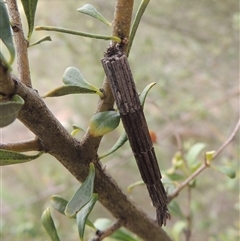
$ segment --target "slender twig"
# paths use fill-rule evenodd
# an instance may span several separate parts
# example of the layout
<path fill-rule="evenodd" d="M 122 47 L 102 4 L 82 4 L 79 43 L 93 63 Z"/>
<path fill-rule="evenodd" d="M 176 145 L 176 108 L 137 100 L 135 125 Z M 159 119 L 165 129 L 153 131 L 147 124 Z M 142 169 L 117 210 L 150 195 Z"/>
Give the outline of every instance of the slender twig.
<path fill-rule="evenodd" d="M 41 30 L 52 31 L 63 33 L 75 35 L 84 37 L 93 38 L 97 39 L 110 40 L 120 43 L 121 41 L 121 39 L 119 37 L 115 36 L 110 36 L 94 34 L 83 32 L 73 30 L 60 27 L 50 26 L 38 26 L 34 29 L 37 31 Z"/>
<path fill-rule="evenodd" d="M 29 64 L 27 48 L 28 48 L 28 43 L 24 36 L 24 34 L 20 16 L 16 0 L 7 0 L 7 4 L 9 11 L 10 19 L 14 35 L 16 51 L 17 53 L 17 67 L 19 75 L 19 79 L 26 85 L 31 88 L 31 82 Z"/>
<path fill-rule="evenodd" d="M 209 163 L 205 160 L 203 164 L 193 173 L 184 181 L 180 184 L 174 192 L 168 196 L 168 202 L 169 202 L 178 195 L 181 190 L 186 186 L 205 169 L 208 167 L 209 167 Z M 217 156 L 232 142 L 236 135 L 240 127 L 240 117 L 234 129 L 230 135 L 226 140 L 218 149 L 215 153 L 212 158 L 212 160 L 216 159 Z"/>
<path fill-rule="evenodd" d="M 240 128 L 240 117 L 234 129 L 231 134 L 228 138 L 217 150 L 214 154 L 213 157 L 213 159 L 217 157 L 226 147 L 227 146 L 232 142 L 235 137 L 237 133 Z"/>
<path fill-rule="evenodd" d="M 34 139 L 24 140 L 25 141 L 11 143 L 3 144 L 0 143 L 0 149 L 2 149 L 12 151 L 20 152 L 35 151 L 39 151 L 43 150 L 41 143 L 38 138 L 32 138 Z"/>
<path fill-rule="evenodd" d="M 118 220 L 115 222 L 109 227 L 103 231 L 97 230 L 96 235 L 95 237 L 90 240 L 91 241 L 100 241 L 107 237 L 111 235 L 117 230 L 123 226 L 123 222 L 122 220 Z"/>

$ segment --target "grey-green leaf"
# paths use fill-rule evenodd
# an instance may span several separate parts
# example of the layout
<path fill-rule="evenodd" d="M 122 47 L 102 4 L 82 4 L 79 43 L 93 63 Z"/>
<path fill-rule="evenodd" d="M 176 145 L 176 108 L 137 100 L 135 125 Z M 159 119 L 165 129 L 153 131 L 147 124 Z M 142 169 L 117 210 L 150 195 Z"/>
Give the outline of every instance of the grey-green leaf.
<path fill-rule="evenodd" d="M 47 208 L 43 213 L 41 218 L 42 224 L 47 232 L 49 236 L 52 241 L 60 241 L 55 225 L 51 215 L 50 208 Z"/>
<path fill-rule="evenodd" d="M 61 197 L 57 195 L 53 195 L 53 197 L 52 195 L 50 201 L 55 210 L 56 210 L 61 213 L 65 215 L 65 210 L 68 203 L 68 201 Z"/>
<path fill-rule="evenodd" d="M 12 123 L 17 117 L 19 111 L 22 107 L 24 103 L 24 101 L 20 96 L 16 95 L 14 95 L 10 101 L 2 102 L 0 102 L 0 111 L 1 115 L 0 122 L 0 128 L 3 127 L 4 127 Z"/>
<path fill-rule="evenodd" d="M 99 136 L 103 136 L 103 135 L 108 133 L 115 129 L 119 124 L 120 120 L 120 116 L 118 112 L 116 111 L 106 111 L 104 112 L 99 112 L 94 115 L 93 116 L 90 120 L 89 131 L 91 134 L 92 135 L 96 137 Z"/>
<path fill-rule="evenodd" d="M 200 163 L 197 159 L 198 156 L 201 152 L 206 146 L 204 143 L 197 143 L 193 145 L 187 153 L 186 157 L 187 163 L 189 167 L 191 170 L 195 170 L 196 168 L 197 167 L 198 167 Z"/>
<path fill-rule="evenodd" d="M 73 67 L 68 67 L 65 71 L 63 77 L 63 81 L 66 85 L 70 85 L 77 86 L 97 92 L 99 91 L 99 89 L 86 81 L 83 77 L 79 70 L 77 68 Z"/>
<path fill-rule="evenodd" d="M 17 164 L 28 162 L 38 158 L 39 157 L 44 153 L 42 152 L 37 153 L 39 154 L 33 155 L 27 155 L 20 153 L 17 152 L 0 149 L 0 166 L 8 165 Z"/>
<path fill-rule="evenodd" d="M 43 98 L 50 97 L 57 97 L 72 94 L 95 94 L 96 92 L 96 91 L 85 88 L 80 87 L 78 86 L 74 86 L 69 85 L 65 86 L 62 86 L 55 89 L 47 93 L 42 96 Z"/>
<path fill-rule="evenodd" d="M 82 13 L 86 14 L 100 21 L 109 26 L 111 26 L 111 23 L 106 19 L 97 11 L 95 7 L 90 4 L 85 4 L 84 6 L 76 10 Z"/>
<path fill-rule="evenodd" d="M 82 75 L 78 69 L 73 67 L 70 67 L 65 70 L 63 77 L 63 83 L 66 85 L 57 88 L 45 94 L 43 97 L 53 97 L 66 95 L 70 94 L 87 93 L 95 93 L 99 95 L 101 97 L 103 97 L 103 93 L 96 87 L 85 80 Z"/>
<path fill-rule="evenodd" d="M 87 220 L 87 219 L 93 208 L 95 204 L 98 199 L 98 194 L 94 193 L 92 196 L 91 200 L 77 213 L 76 217 L 78 229 L 80 239 L 83 240 L 84 233 Z"/>
<path fill-rule="evenodd" d="M 7 63 L 6 59 L 0 51 L 0 60 L 7 65 L 7 66 L 12 64 L 14 60 L 15 56 L 15 50 L 13 42 L 11 28 L 9 19 L 7 11 L 5 4 L 6 3 L 2 1 L 4 0 L 0 0 L 0 14 L 1 18 L 0 25 L 0 38 L 7 48 L 10 54 L 10 59 Z"/>
<path fill-rule="evenodd" d="M 35 14 L 38 1 L 39 0 L 21 0 L 24 10 L 27 20 L 28 24 L 28 40 L 29 42 L 33 31 L 34 26 Z"/>
<path fill-rule="evenodd" d="M 211 167 L 220 172 L 226 175 L 230 178 L 235 178 L 236 176 L 236 171 L 232 168 L 234 167 L 228 166 L 215 166 L 211 165 Z"/>
<path fill-rule="evenodd" d="M 74 217 L 85 204 L 89 202 L 92 197 L 93 191 L 94 182 L 95 174 L 95 169 L 93 163 L 90 163 L 90 168 L 89 173 L 86 179 L 82 184 L 78 190 L 76 192 L 68 203 L 65 210 L 65 215 L 69 217 Z"/>

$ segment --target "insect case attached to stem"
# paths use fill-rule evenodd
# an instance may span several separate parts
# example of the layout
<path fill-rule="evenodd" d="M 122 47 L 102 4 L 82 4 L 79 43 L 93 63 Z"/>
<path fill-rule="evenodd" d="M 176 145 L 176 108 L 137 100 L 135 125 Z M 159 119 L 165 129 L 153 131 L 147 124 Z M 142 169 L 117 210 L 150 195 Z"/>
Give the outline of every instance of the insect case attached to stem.
<path fill-rule="evenodd" d="M 106 75 L 110 84 L 116 103 L 120 113 L 121 119 L 130 143 L 131 148 L 133 152 L 142 178 L 147 187 L 151 199 L 153 204 L 156 209 L 157 217 L 157 221 L 160 226 L 166 225 L 166 220 L 171 217 L 167 208 L 167 196 L 161 180 L 162 177 L 160 171 L 154 149 L 146 121 L 136 88 L 131 71 L 127 57 L 122 50 L 121 45 L 116 45 L 109 47 L 104 57 L 101 61 Z"/>

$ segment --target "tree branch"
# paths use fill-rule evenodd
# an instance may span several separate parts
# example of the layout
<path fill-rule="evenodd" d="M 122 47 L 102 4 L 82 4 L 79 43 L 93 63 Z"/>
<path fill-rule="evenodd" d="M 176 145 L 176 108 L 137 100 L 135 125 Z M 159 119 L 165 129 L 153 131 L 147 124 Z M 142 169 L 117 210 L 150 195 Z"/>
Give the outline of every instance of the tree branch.
<path fill-rule="evenodd" d="M 38 138 L 34 138 L 32 139 L 31 139 L 19 142 L 3 144 L 0 143 L 0 149 L 2 149 L 12 151 L 20 152 L 35 151 L 41 151 L 43 148 Z"/>
<path fill-rule="evenodd" d="M 96 172 L 94 189 L 99 195 L 99 200 L 113 215 L 116 219 L 123 220 L 123 225 L 128 229 L 146 241 L 170 241 L 170 239 L 164 231 L 152 220 L 143 212 L 136 207 L 121 190 L 116 183 L 102 167 L 98 160 L 97 153 L 101 137 L 94 138 L 88 132 L 84 137 L 81 143 L 71 136 L 46 106 L 42 99 L 34 89 L 26 87 L 30 84 L 30 76 L 28 73 L 28 60 L 26 63 L 27 49 L 27 44 L 22 33 L 20 19 L 15 17 L 18 13 L 15 0 L 8 0 L 10 14 L 13 20 L 13 26 L 20 32 L 15 32 L 15 41 L 18 42 L 16 45 L 19 58 L 18 62 L 20 75 L 20 80 L 24 81 L 25 85 L 17 79 L 15 79 L 16 85 L 16 94 L 20 95 L 25 100 L 25 104 L 20 111 L 18 116 L 19 120 L 25 124 L 39 139 L 42 145 L 43 150 L 55 157 L 75 178 L 81 182 L 85 180 L 89 170 L 88 165 L 91 161 L 95 164 Z M 113 36 L 128 37 L 130 28 L 133 0 L 117 0 L 116 4 L 113 28 Z M 105 97 L 99 101 L 97 111 L 108 110 L 112 108 L 114 101 L 106 78 L 102 89 L 105 91 Z M 22 58 L 22 63 L 20 60 L 20 55 Z"/>
<path fill-rule="evenodd" d="M 140 237 L 145 240 L 160 241 L 170 241 L 170 239 L 162 229 L 156 225 L 154 221 L 150 219 L 129 200 L 109 174 L 107 173 L 98 161 L 97 154 L 93 158 L 92 153 L 96 152 L 98 146 L 97 140 L 86 142 L 82 145 L 68 133 L 47 107 L 37 92 L 30 88 L 28 88 L 20 82 L 16 80 L 18 84 L 16 93 L 26 101 L 20 112 L 18 118 L 38 137 L 42 144 L 44 150 L 53 156 L 65 166 L 74 177 L 81 182 L 84 181 L 88 173 L 88 162 L 94 162 L 96 169 L 95 186 L 94 184 L 95 190 L 99 195 L 99 200 L 113 215 L 116 219 L 120 219 L 126 222 L 124 226 L 131 231 Z"/>
<path fill-rule="evenodd" d="M 123 224 L 122 220 L 118 220 L 109 227 L 103 231 L 97 230 L 96 235 L 93 239 L 89 240 L 92 241 L 100 241 L 104 239 L 104 238 L 109 236 L 111 235 L 117 230 L 123 226 Z"/>
<path fill-rule="evenodd" d="M 29 44 L 25 38 L 24 36 L 23 29 L 19 12 L 16 0 L 7 0 L 7 4 L 9 11 L 10 19 L 14 35 L 16 49 L 17 55 L 17 67 L 19 75 L 19 79 L 26 85 L 30 87 L 31 87 L 31 82 L 29 64 L 27 51 L 28 45 Z"/>
<path fill-rule="evenodd" d="M 204 170 L 208 167 L 209 167 L 209 163 L 205 160 L 203 164 L 193 173 L 184 181 L 183 181 L 178 187 L 172 194 L 168 196 L 168 202 L 169 202 L 179 194 L 182 189 L 186 186 L 194 179 Z M 240 117 L 234 129 L 230 135 L 226 140 L 218 149 L 215 153 L 212 158 L 212 160 L 216 159 L 217 156 L 233 141 L 240 127 Z"/>

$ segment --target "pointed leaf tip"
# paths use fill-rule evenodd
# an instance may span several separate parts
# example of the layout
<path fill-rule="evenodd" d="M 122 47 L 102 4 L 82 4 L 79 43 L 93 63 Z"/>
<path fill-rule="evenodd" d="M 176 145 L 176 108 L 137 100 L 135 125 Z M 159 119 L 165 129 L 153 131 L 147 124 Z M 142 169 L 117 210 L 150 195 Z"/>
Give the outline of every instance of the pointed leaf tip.
<path fill-rule="evenodd" d="M 113 25 L 97 11 L 95 7 L 90 4 L 87 4 L 82 7 L 76 10 L 84 14 L 86 14 L 96 19 L 109 26 Z"/>
<path fill-rule="evenodd" d="M 65 215 L 69 217 L 74 217 L 81 209 L 85 205 L 89 202 L 92 197 L 93 191 L 94 182 L 95 174 L 95 169 L 93 163 L 90 163 L 90 168 L 89 173 L 87 177 L 80 187 L 76 192 L 68 203 L 65 210 Z"/>
<path fill-rule="evenodd" d="M 52 241 L 60 241 L 55 225 L 51 215 L 50 208 L 47 208 L 43 213 L 41 218 L 42 224 Z"/>
<path fill-rule="evenodd" d="M 39 154 L 33 155 L 27 155 L 20 153 L 12 151 L 6 150 L 4 150 L 0 149 L 0 166 L 10 165 L 14 164 L 18 164 L 28 162 L 38 158 L 39 157 L 44 153 L 42 152 L 37 153 Z"/>
<path fill-rule="evenodd" d="M 78 212 L 76 216 L 78 229 L 80 239 L 83 240 L 84 233 L 86 224 L 87 224 L 87 219 L 93 208 L 95 204 L 98 199 L 98 194 L 94 193 L 92 196 L 91 200 Z"/>
<path fill-rule="evenodd" d="M 28 41 L 30 40 L 33 30 L 34 26 L 35 14 L 38 1 L 39 0 L 21 0 L 24 10 L 27 20 L 28 24 L 28 29 L 29 27 L 28 34 Z"/>

